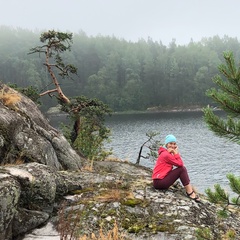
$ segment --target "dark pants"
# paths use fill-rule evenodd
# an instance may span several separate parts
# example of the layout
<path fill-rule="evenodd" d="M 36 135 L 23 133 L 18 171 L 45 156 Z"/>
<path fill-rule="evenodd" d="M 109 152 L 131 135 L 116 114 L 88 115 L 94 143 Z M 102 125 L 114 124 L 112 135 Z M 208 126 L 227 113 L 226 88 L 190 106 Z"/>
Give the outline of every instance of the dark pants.
<path fill-rule="evenodd" d="M 155 189 L 161 189 L 159 190 L 167 189 L 178 179 L 180 178 L 180 180 L 184 186 L 188 185 L 190 182 L 190 181 L 186 167 L 182 166 L 184 167 L 180 167 L 176 168 L 170 172 L 168 174 L 164 179 L 153 179 L 153 185 Z"/>

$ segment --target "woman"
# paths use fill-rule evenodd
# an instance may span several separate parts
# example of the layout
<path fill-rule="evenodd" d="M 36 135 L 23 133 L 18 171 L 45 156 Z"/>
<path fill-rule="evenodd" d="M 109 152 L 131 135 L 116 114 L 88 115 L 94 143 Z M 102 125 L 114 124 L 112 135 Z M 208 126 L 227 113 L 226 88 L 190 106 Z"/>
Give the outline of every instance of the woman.
<path fill-rule="evenodd" d="M 162 190 L 167 189 L 179 178 L 184 187 L 186 191 L 187 196 L 193 200 L 197 202 L 201 201 L 194 191 L 191 185 L 187 170 L 185 167 L 183 162 L 178 151 L 178 147 L 176 141 L 177 141 L 174 135 L 167 135 L 165 139 L 165 147 L 160 147 L 158 152 L 159 154 L 155 167 L 154 167 L 152 176 L 154 189 Z"/>

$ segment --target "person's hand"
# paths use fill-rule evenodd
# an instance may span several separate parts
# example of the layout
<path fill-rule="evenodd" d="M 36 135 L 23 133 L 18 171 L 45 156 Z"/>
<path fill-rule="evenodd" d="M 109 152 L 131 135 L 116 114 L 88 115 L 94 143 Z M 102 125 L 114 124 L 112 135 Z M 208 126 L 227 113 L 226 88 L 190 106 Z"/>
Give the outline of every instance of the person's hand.
<path fill-rule="evenodd" d="M 174 154 L 174 150 L 175 151 L 173 148 L 169 148 L 166 150 L 170 153 Z"/>
<path fill-rule="evenodd" d="M 175 154 L 173 155 L 178 154 L 178 147 L 174 148 L 169 148 L 166 150 L 170 153 Z"/>
<path fill-rule="evenodd" d="M 177 146 L 174 150 L 174 154 L 178 154 L 179 153 L 178 148 Z"/>

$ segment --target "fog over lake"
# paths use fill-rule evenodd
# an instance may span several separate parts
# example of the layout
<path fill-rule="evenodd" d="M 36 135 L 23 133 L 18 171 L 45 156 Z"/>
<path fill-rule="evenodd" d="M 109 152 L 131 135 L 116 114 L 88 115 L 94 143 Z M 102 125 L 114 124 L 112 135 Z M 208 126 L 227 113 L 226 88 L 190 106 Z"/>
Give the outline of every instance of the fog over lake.
<path fill-rule="evenodd" d="M 199 41 L 203 38 L 209 38 L 217 35 L 221 37 L 227 35 L 230 37 L 240 37 L 238 29 L 239 27 L 240 16 L 239 12 L 240 2 L 235 0 L 220 0 L 216 1 L 200 0 L 170 0 L 166 1 L 154 0 L 131 0 L 133 1 L 125 0 L 118 1 L 106 0 L 79 0 L 75 1 L 61 0 L 61 3 L 57 0 L 45 0 L 37 1 L 27 0 L 21 1 L 17 0 L 5 1 L 1 0 L 1 4 L 0 25 L 4 25 L 19 28 L 42 31 L 53 29 L 61 31 L 66 31 L 76 33 L 83 31 L 89 36 L 113 36 L 135 42 L 141 39 L 147 40 L 160 41 L 167 46 L 174 40 L 178 44 L 182 45 L 190 43 L 193 39 L 194 42 Z"/>

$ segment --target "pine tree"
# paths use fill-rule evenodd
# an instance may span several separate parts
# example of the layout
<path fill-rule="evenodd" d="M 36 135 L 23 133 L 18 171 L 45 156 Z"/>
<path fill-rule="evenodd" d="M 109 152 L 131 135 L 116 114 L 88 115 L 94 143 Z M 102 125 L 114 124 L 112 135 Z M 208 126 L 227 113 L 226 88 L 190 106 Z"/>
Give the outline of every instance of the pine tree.
<path fill-rule="evenodd" d="M 104 150 L 104 142 L 108 140 L 110 131 L 104 124 L 105 116 L 111 114 L 111 109 L 104 103 L 97 99 L 90 99 L 85 96 L 76 96 L 71 98 L 65 95 L 60 85 L 57 75 L 62 79 L 66 78 L 71 79 L 72 74 L 77 74 L 77 68 L 71 64 L 65 64 L 61 55 L 67 51 L 71 51 L 71 46 L 73 34 L 71 33 L 57 32 L 53 30 L 51 30 L 42 33 L 40 37 L 41 45 L 30 49 L 29 55 L 30 54 L 36 53 L 45 55 L 45 62 L 42 64 L 46 67 L 51 79 L 54 88 L 40 93 L 40 96 L 48 95 L 52 97 L 55 96 L 61 106 L 61 110 L 67 113 L 70 117 L 71 121 L 70 126 L 64 126 L 63 129 L 64 134 L 75 150 L 77 150 L 80 155 L 91 160 L 104 158 L 110 153 Z M 72 132 L 69 131 L 71 127 Z"/>
<path fill-rule="evenodd" d="M 211 107 L 207 107 L 203 109 L 204 113 L 204 119 L 208 126 L 210 130 L 214 132 L 217 136 L 225 138 L 240 145 L 240 64 L 237 68 L 234 57 L 232 52 L 224 52 L 223 56 L 225 60 L 225 64 L 221 64 L 218 68 L 222 76 L 217 75 L 213 78 L 213 82 L 220 88 L 217 89 L 213 88 L 208 90 L 206 94 L 216 102 L 219 108 L 225 112 L 227 116 L 225 119 L 216 115 Z M 230 197 L 219 184 L 214 184 L 215 192 L 209 189 L 206 190 L 206 193 L 210 201 L 223 204 L 227 206 L 234 205 L 240 207 L 240 178 L 235 176 L 232 174 L 228 174 L 227 177 L 230 183 L 230 187 L 232 191 L 238 195 L 238 197 L 233 197 L 230 202 Z"/>

